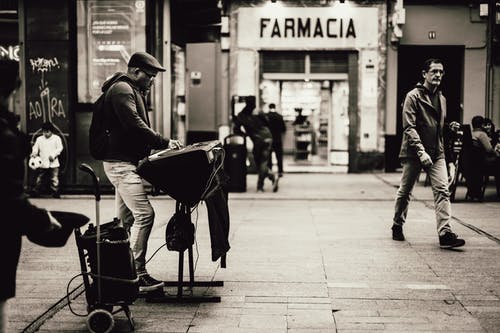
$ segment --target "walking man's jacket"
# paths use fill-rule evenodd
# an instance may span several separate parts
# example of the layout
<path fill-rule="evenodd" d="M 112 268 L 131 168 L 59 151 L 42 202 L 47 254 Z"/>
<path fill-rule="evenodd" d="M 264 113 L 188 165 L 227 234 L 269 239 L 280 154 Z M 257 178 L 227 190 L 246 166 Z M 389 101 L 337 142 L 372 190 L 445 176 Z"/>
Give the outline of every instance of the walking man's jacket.
<path fill-rule="evenodd" d="M 402 115 L 403 135 L 401 148 L 399 158 L 404 159 L 418 159 L 417 152 L 424 151 L 435 161 L 442 158 L 451 158 L 452 152 L 449 145 L 444 145 L 443 133 L 443 129 L 445 125 L 446 109 L 446 99 L 439 90 L 435 92 L 435 99 L 436 103 L 431 102 L 432 94 L 419 82 L 415 87 L 415 88 L 408 92 L 404 102 Z"/>

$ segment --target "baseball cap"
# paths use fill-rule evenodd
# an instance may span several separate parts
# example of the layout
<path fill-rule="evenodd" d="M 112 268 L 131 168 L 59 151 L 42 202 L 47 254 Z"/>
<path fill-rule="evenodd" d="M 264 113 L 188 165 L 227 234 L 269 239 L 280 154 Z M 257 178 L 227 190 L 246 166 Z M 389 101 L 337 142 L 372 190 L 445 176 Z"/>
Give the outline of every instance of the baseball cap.
<path fill-rule="evenodd" d="M 163 67 L 161 65 L 156 58 L 149 54 L 145 52 L 137 52 L 133 54 L 132 55 L 128 63 L 128 67 L 136 67 L 144 69 L 152 69 L 163 72 L 167 70 Z"/>

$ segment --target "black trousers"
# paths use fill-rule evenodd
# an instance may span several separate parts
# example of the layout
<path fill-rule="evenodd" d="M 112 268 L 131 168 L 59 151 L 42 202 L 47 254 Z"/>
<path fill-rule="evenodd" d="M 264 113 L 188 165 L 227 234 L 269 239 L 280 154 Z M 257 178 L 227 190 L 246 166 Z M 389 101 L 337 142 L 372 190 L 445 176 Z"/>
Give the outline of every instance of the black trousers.
<path fill-rule="evenodd" d="M 268 166 L 272 171 L 272 165 L 273 167 L 272 160 L 272 152 L 274 152 L 276 156 L 277 163 L 278 169 L 278 173 L 282 174 L 283 172 L 283 146 L 282 142 L 275 142 L 273 141 L 271 152 L 270 151 L 268 162 Z"/>

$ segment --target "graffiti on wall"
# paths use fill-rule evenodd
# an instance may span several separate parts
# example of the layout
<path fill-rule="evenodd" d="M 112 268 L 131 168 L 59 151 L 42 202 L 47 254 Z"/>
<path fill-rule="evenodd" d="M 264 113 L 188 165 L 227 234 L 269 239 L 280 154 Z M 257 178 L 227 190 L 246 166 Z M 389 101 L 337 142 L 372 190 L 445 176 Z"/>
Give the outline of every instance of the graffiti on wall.
<path fill-rule="evenodd" d="M 41 58 L 33 59 L 29 59 L 29 64 L 30 62 L 32 72 L 39 73 L 40 75 L 40 83 L 38 87 L 39 91 L 39 99 L 35 100 L 29 101 L 29 119 L 35 119 L 42 118 L 44 122 L 48 121 L 52 122 L 52 119 L 61 117 L 66 119 L 66 114 L 64 108 L 63 101 L 55 96 L 51 96 L 51 88 L 48 81 L 45 80 L 44 74 L 50 71 L 59 69 L 60 67 L 57 57 L 50 59 Z"/>
<path fill-rule="evenodd" d="M 68 125 L 67 108 L 66 87 L 61 91 L 61 85 L 56 83 L 65 75 L 66 70 L 56 55 L 53 57 L 33 57 L 27 58 L 27 76 L 31 79 L 27 85 L 28 132 L 31 134 L 32 144 L 38 136 L 42 134 L 41 125 L 45 122 L 50 122 L 54 125 L 55 134 L 62 138 L 64 150 L 60 159 L 61 167 L 60 171 L 64 172 L 68 165 L 69 156 L 68 151 L 68 140 L 69 134 Z"/>

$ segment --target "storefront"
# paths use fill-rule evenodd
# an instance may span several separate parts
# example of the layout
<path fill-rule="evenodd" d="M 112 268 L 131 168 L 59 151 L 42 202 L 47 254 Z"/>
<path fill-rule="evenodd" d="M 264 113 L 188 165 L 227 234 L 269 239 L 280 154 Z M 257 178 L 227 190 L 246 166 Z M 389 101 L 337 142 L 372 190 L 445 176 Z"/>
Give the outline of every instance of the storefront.
<path fill-rule="evenodd" d="M 288 155 L 288 171 L 311 171 L 356 172 L 375 167 L 373 159 L 382 159 L 383 149 L 381 135 L 385 113 L 383 82 L 386 56 L 385 2 L 372 2 L 369 6 L 335 2 L 310 2 L 310 6 L 298 7 L 299 3 L 289 2 L 267 2 L 248 7 L 248 3 L 231 5 L 231 48 L 230 55 L 231 81 L 230 90 L 232 96 L 256 95 L 259 109 L 266 111 L 270 103 L 274 103 L 286 121 L 287 127 L 283 148 Z M 236 103 L 234 113 L 238 112 L 242 106 Z"/>
<path fill-rule="evenodd" d="M 431 4 L 425 1 L 411 0 L 399 0 L 392 4 L 390 22 L 391 26 L 387 62 L 387 108 L 385 148 L 386 156 L 386 171 L 395 171 L 399 166 L 398 155 L 402 134 L 402 122 L 401 118 L 402 104 L 406 94 L 421 78 L 421 67 L 426 58 L 439 58 L 444 62 L 445 72 L 441 86 L 443 93 L 447 99 L 447 112 L 449 121 L 454 120 L 464 124 L 469 124 L 473 116 L 480 115 L 491 118 L 498 124 L 500 113 L 498 98 L 500 79 L 498 65 L 494 65 L 488 58 L 490 46 L 488 40 L 492 38 L 488 23 L 488 5 L 486 1 L 435 1 Z"/>

